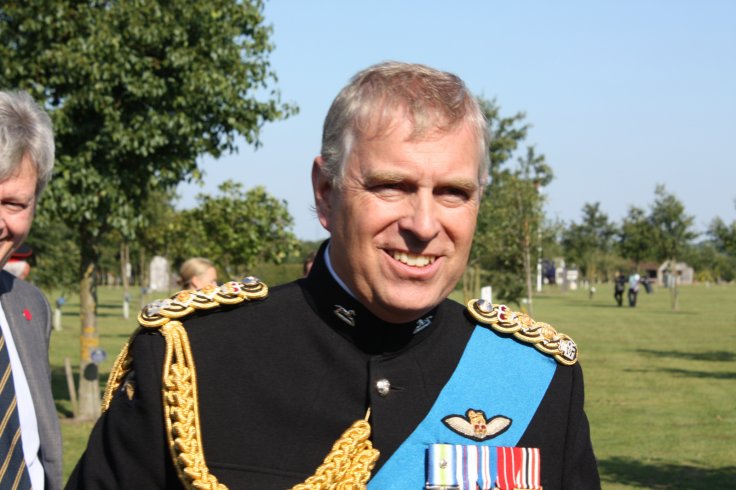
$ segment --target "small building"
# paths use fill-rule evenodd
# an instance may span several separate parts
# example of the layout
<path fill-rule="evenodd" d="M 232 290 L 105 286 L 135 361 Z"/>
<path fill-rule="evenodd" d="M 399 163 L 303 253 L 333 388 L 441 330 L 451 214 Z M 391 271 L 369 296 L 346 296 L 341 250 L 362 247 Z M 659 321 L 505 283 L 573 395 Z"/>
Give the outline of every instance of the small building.
<path fill-rule="evenodd" d="M 674 276 L 670 270 L 670 261 L 666 261 L 661 264 L 657 270 L 657 284 L 661 286 L 672 287 L 674 278 L 677 277 L 677 281 L 679 285 L 689 285 L 693 284 L 694 276 L 694 269 L 683 262 L 676 262 Z"/>

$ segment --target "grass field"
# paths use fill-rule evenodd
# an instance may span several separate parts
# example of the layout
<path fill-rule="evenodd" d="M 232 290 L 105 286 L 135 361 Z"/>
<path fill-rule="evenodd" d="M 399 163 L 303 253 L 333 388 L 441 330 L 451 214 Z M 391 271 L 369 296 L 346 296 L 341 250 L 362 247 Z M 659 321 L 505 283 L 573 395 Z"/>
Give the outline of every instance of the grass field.
<path fill-rule="evenodd" d="M 612 287 L 601 286 L 593 300 L 581 291 L 563 293 L 549 289 L 534 300 L 534 316 L 555 326 L 576 340 L 586 378 L 586 408 L 590 421 L 593 441 L 605 489 L 618 490 L 640 488 L 677 490 L 694 489 L 736 489 L 736 286 L 698 286 L 681 287 L 680 311 L 670 311 L 668 291 L 659 288 L 649 295 L 642 293 L 636 308 L 614 306 Z M 78 304 L 72 299 L 64 306 L 63 331 L 53 333 L 51 355 L 55 397 L 62 422 L 65 456 L 65 475 L 69 474 L 84 447 L 91 425 L 73 422 L 64 373 L 64 356 L 78 363 L 79 333 Z M 100 288 L 99 324 L 101 347 L 109 353 L 101 368 L 105 380 L 116 353 L 135 327 L 134 320 L 122 320 L 120 303 L 123 294 L 121 289 Z"/>

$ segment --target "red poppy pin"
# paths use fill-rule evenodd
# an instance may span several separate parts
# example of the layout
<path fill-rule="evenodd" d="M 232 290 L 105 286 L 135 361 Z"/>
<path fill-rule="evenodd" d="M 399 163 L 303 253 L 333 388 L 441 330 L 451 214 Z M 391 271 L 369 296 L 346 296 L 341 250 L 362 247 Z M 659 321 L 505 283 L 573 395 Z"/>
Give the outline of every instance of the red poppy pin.
<path fill-rule="evenodd" d="M 23 315 L 25 318 L 25 319 L 29 321 L 32 320 L 32 316 L 31 312 L 27 309 L 24 309 L 23 311 Z"/>

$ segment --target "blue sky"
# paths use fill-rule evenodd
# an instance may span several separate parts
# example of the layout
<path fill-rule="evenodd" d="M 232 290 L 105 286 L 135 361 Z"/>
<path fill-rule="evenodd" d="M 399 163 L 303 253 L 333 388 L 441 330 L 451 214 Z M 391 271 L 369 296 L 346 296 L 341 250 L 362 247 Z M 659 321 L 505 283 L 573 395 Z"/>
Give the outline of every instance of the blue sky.
<path fill-rule="evenodd" d="M 422 63 L 458 74 L 476 94 L 495 99 L 507 116 L 523 110 L 532 126 L 526 142 L 545 155 L 556 176 L 547 189 L 547 217 L 578 222 L 585 202 L 598 202 L 612 220 L 619 221 L 631 205 L 646 207 L 653 201 L 655 185 L 662 183 L 685 204 L 686 212 L 695 217 L 695 227 L 702 232 L 716 215 L 728 222 L 736 219 L 736 82 L 736 2 L 727 0 L 506 1 L 375 0 L 370 2 L 281 0 L 266 2 L 266 22 L 273 26 L 271 63 L 283 101 L 298 103 L 301 112 L 292 118 L 263 127 L 261 148 L 255 152 L 243 142 L 238 153 L 215 160 L 206 156 L 201 161 L 205 186 L 181 185 L 179 207 L 193 207 L 197 192 L 215 193 L 218 184 L 229 178 L 243 183 L 246 188 L 262 184 L 273 196 L 287 201 L 298 238 L 313 240 L 327 237 L 311 210 L 313 200 L 309 178 L 312 160 L 319 152 L 322 121 L 333 98 L 355 72 L 386 59 Z"/>

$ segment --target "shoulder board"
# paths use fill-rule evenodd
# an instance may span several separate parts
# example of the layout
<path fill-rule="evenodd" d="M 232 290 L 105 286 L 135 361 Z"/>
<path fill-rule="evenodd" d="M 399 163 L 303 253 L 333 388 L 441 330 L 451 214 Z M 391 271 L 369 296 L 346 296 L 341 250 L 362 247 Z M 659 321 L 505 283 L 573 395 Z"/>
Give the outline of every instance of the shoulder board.
<path fill-rule="evenodd" d="M 166 435 L 170 451 L 177 473 L 185 488 L 204 488 L 222 490 L 227 490 L 209 470 L 203 452 L 198 409 L 199 405 L 196 369 L 188 337 L 181 320 L 198 310 L 209 310 L 225 305 L 231 305 L 266 298 L 269 288 L 255 277 L 247 277 L 240 282 L 229 282 L 219 286 L 209 286 L 196 290 L 183 290 L 167 299 L 156 301 L 144 307 L 138 317 L 141 328 L 158 328 L 165 339 L 166 347 L 162 378 L 162 394 L 166 426 Z M 106 412 L 132 366 L 131 343 L 140 328 L 123 348 L 113 365 L 102 402 L 102 410 Z M 132 388 L 127 397 L 133 397 Z"/>
<path fill-rule="evenodd" d="M 481 323 L 489 326 L 496 331 L 507 334 L 511 334 L 521 341 L 531 344 L 543 353 L 553 356 L 560 363 L 566 365 L 572 365 L 576 363 L 578 358 L 578 349 L 574 341 L 567 335 L 559 332 L 549 324 L 534 321 L 528 314 L 513 311 L 504 305 L 493 304 L 487 300 L 475 299 L 468 302 L 467 309 L 471 316 Z"/>
<path fill-rule="evenodd" d="M 257 278 L 248 276 L 241 281 L 231 281 L 218 286 L 209 286 L 196 290 L 183 290 L 166 299 L 157 300 L 145 306 L 141 311 L 138 317 L 138 321 L 141 326 L 147 328 L 158 328 L 173 320 L 181 320 L 198 310 L 208 310 L 218 308 L 224 305 L 232 305 L 247 301 L 251 301 L 265 298 L 268 294 L 268 286 Z"/>

